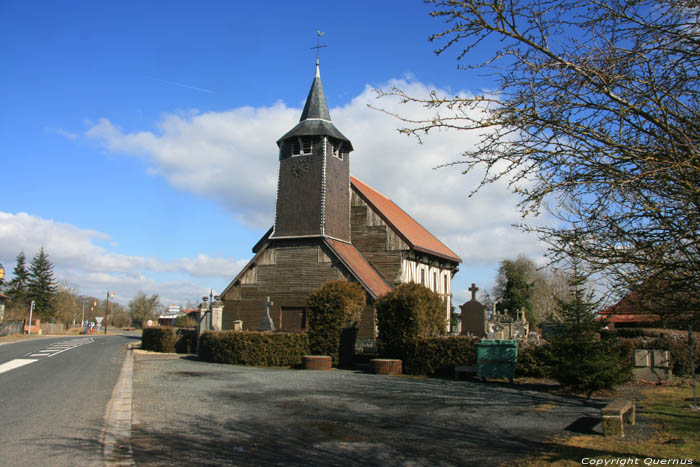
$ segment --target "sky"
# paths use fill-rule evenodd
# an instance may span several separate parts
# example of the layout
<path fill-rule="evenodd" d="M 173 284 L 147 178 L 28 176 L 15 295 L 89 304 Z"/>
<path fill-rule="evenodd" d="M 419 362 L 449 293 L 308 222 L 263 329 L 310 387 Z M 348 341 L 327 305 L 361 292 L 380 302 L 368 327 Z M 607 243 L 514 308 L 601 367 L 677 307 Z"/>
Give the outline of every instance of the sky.
<path fill-rule="evenodd" d="M 375 90 L 397 86 L 419 97 L 435 89 L 447 95 L 470 94 L 495 88 L 497 84 L 473 71 L 457 70 L 456 53 L 436 55 L 428 37 L 444 25 L 422 1 L 287 2 L 197 1 L 74 1 L 64 2 L 0 0 L 0 259 L 10 279 L 17 254 L 23 250 L 29 261 L 43 245 L 54 265 L 55 278 L 81 294 L 102 297 L 113 290 L 116 301 L 125 304 L 138 293 L 159 294 L 164 305 L 194 303 L 211 290 L 221 292 L 252 256 L 251 248 L 273 223 L 278 161 L 276 140 L 297 123 L 315 73 L 317 31 L 323 31 L 320 53 L 321 78 L 333 123 L 355 146 L 350 158 L 351 173 L 394 201 L 464 259 L 452 284 L 455 304 L 466 302 L 472 281 L 485 291 L 493 286 L 500 260 L 522 254 L 536 260 L 544 254 L 542 243 L 512 226 L 522 221 L 505 183 L 496 183 L 469 197 L 480 180 L 479 173 L 464 175 L 460 166 L 436 167 L 460 159 L 460 153 L 478 143 L 480 135 L 448 130 L 427 135 L 422 143 L 397 132 L 402 122 L 369 106 L 419 118 L 429 111 L 387 98 L 378 99 Z"/>

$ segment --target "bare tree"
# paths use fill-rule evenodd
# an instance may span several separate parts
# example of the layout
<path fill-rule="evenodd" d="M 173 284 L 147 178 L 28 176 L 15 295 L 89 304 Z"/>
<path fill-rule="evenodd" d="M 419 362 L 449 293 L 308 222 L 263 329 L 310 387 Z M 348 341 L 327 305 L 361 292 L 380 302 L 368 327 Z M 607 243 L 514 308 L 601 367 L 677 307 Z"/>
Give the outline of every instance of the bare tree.
<path fill-rule="evenodd" d="M 405 102 L 420 103 L 434 112 L 425 120 L 406 120 L 402 132 L 416 136 L 440 129 L 475 130 L 483 133 L 480 145 L 463 152 L 464 172 L 483 170 L 483 179 L 475 189 L 504 178 L 521 198 L 519 206 L 523 214 L 553 212 L 559 222 L 553 227 L 520 226 L 537 233 L 550 245 L 552 260 L 573 256 L 586 261 L 592 270 L 605 272 L 620 293 L 636 289 L 653 299 L 655 311 L 686 316 L 696 314 L 700 304 L 695 291 L 700 289 L 700 119 L 698 78 L 700 71 L 700 7 L 692 0 L 586 0 L 490 1 L 425 0 L 433 7 L 431 15 L 445 21 L 444 29 L 429 38 L 438 44 L 437 55 L 456 50 L 460 68 L 479 70 L 494 79 L 495 90 L 471 96 L 447 96 L 434 92 L 427 96 L 411 96 L 397 88 L 380 91 L 380 96 L 398 96 Z M 485 52 L 492 52 L 485 61 L 472 62 L 472 57 L 483 57 Z"/>
<path fill-rule="evenodd" d="M 154 317 L 161 307 L 160 299 L 157 293 L 149 297 L 144 292 L 139 292 L 129 303 L 129 313 L 133 326 L 142 327 L 148 320 Z"/>

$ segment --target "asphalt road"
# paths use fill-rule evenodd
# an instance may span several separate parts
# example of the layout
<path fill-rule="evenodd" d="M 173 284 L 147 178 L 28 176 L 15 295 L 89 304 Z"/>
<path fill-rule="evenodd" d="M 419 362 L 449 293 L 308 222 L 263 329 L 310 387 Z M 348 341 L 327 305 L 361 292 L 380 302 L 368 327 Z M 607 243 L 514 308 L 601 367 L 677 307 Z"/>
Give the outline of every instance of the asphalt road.
<path fill-rule="evenodd" d="M 343 370 L 321 371 L 257 368 L 206 363 L 171 355 L 136 353 L 134 357 L 132 449 L 134 462 L 138 465 L 332 466 L 438 466 L 501 465 L 548 448 L 548 436 L 599 431 L 599 411 L 604 401 L 559 396 L 527 385 L 472 381 L 457 381 L 396 376 L 383 376 Z"/>
<path fill-rule="evenodd" d="M 102 431 L 104 426 L 106 409 L 117 381 L 128 343 L 134 341 L 134 337 L 114 335 L 100 336 L 62 336 L 21 341 L 0 346 L 0 466 L 53 466 L 102 465 Z"/>

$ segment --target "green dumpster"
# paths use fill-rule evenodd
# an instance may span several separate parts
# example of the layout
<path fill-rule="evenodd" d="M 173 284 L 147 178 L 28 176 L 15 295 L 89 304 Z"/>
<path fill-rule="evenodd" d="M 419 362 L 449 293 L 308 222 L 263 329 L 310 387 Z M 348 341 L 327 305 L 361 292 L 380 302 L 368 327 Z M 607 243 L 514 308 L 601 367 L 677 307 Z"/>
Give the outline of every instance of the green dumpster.
<path fill-rule="evenodd" d="M 481 379 L 492 378 L 500 379 L 507 378 L 511 383 L 515 375 L 515 364 L 517 361 L 517 340 L 503 340 L 483 339 L 477 345 L 477 374 Z"/>

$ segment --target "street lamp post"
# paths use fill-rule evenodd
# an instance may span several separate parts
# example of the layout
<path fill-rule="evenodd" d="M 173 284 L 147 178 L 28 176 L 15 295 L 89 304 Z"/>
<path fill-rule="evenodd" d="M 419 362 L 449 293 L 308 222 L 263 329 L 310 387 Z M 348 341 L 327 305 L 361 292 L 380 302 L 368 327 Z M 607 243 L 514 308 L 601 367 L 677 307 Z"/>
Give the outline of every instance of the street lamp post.
<path fill-rule="evenodd" d="M 104 321 L 105 323 L 105 335 L 107 332 L 107 324 L 109 320 L 109 303 L 110 297 L 114 298 L 115 292 L 112 292 L 108 291 L 106 300 L 105 317 Z"/>

